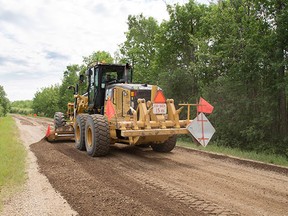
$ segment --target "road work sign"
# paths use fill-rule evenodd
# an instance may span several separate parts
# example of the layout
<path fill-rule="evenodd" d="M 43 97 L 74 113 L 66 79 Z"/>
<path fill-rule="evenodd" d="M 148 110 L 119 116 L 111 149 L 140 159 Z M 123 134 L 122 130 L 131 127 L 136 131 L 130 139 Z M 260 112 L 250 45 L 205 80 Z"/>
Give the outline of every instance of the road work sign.
<path fill-rule="evenodd" d="M 198 142 L 200 144 L 205 147 L 206 147 L 212 137 L 215 132 L 215 129 L 204 114 L 205 113 L 200 113 L 187 127 L 187 128 L 189 131 Z"/>

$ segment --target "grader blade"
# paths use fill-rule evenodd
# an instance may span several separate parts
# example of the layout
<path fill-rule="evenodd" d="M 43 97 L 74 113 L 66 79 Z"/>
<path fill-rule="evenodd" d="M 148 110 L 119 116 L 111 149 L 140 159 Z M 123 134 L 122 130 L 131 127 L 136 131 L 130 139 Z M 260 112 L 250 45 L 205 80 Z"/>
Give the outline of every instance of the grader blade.
<path fill-rule="evenodd" d="M 47 130 L 46 134 L 46 138 L 49 142 L 58 141 L 70 141 L 74 140 L 74 130 L 72 126 L 70 125 L 63 126 L 53 130 L 52 131 L 50 126 L 49 124 Z"/>

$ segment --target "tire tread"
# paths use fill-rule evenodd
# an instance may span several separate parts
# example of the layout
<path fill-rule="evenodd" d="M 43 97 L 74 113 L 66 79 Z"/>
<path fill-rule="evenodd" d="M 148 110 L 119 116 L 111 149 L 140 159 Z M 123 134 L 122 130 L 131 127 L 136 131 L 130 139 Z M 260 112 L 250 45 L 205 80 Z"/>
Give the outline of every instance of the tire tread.
<path fill-rule="evenodd" d="M 151 144 L 151 146 L 153 150 L 153 151 L 167 153 L 173 150 L 176 145 L 177 137 L 178 136 L 174 135 L 170 137 L 163 143 L 161 144 Z"/>
<path fill-rule="evenodd" d="M 90 116 L 92 118 L 95 134 L 93 146 L 91 152 L 89 151 L 86 152 L 93 157 L 95 157 L 104 156 L 108 154 L 110 149 L 110 136 L 109 125 L 107 120 L 104 115 L 95 114 Z M 86 127 L 87 129 L 87 124 Z"/>
<path fill-rule="evenodd" d="M 76 125 L 79 124 L 81 129 L 79 130 L 81 130 L 80 135 L 80 142 L 77 142 L 76 138 L 75 140 L 75 147 L 80 150 L 82 150 L 82 151 L 86 149 L 85 142 L 85 125 L 87 120 L 88 114 L 81 114 L 77 115 L 76 119 L 76 123 L 75 128 L 78 126 Z M 75 130 L 75 134 L 76 132 L 76 128 Z M 74 136 L 76 137 L 76 135 Z"/>

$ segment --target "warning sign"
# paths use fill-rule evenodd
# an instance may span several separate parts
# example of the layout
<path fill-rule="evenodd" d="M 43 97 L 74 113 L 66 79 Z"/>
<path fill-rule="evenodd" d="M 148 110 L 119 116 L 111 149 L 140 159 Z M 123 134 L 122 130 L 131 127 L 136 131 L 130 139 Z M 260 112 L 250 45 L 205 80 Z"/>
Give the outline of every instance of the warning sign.
<path fill-rule="evenodd" d="M 164 95 L 162 91 L 160 90 L 158 90 L 154 99 L 154 103 L 166 103 L 166 100 Z"/>
<path fill-rule="evenodd" d="M 209 121 L 204 114 L 205 113 L 200 113 L 187 127 L 188 130 L 199 143 L 200 144 L 205 147 L 206 147 L 212 137 L 215 132 L 215 129 Z"/>

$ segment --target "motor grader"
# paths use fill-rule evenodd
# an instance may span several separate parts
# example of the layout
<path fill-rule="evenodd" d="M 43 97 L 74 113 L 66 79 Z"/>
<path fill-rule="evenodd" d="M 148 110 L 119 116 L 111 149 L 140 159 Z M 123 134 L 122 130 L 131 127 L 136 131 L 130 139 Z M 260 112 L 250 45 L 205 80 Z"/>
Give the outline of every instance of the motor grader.
<path fill-rule="evenodd" d="M 186 128 L 191 121 L 189 118 L 190 113 L 190 109 L 188 109 L 187 119 L 179 120 L 179 114 L 183 107 L 176 110 L 173 99 L 165 99 L 161 88 L 155 85 L 141 84 L 136 84 L 132 83 L 132 69 L 128 64 L 124 65 L 112 64 L 101 64 L 99 63 L 89 68 L 85 73 L 87 82 L 87 91 L 84 95 L 79 94 L 79 84 L 74 87 L 70 86 L 70 89 L 74 89 L 74 103 L 68 103 L 68 110 L 66 114 L 66 121 L 63 113 L 59 112 L 55 113 L 54 120 L 54 130 L 49 131 L 47 135 L 48 141 L 66 140 L 75 139 L 75 147 L 80 150 L 86 150 L 89 156 L 103 156 L 108 154 L 111 145 L 118 143 L 132 145 L 142 145 L 151 146 L 154 151 L 161 152 L 170 152 L 175 147 L 177 135 L 190 133 Z M 85 76 L 81 75 L 79 81 L 80 85 L 85 80 Z"/>

